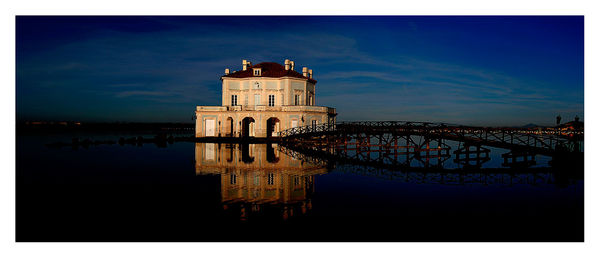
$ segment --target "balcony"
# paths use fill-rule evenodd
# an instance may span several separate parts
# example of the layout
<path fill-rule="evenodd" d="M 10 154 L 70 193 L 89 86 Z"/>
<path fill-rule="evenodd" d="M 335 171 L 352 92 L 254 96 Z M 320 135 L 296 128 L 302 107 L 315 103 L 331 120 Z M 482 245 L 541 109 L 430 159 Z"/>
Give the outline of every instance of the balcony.
<path fill-rule="evenodd" d="M 196 111 L 226 111 L 228 110 L 226 106 L 197 106 L 196 109 Z"/>
<path fill-rule="evenodd" d="M 277 106 L 255 105 L 242 105 L 238 106 L 197 106 L 196 111 L 213 111 L 211 112 L 220 111 L 272 111 L 295 112 L 322 112 L 326 113 L 335 114 L 336 110 L 334 108 L 319 106 Z"/>

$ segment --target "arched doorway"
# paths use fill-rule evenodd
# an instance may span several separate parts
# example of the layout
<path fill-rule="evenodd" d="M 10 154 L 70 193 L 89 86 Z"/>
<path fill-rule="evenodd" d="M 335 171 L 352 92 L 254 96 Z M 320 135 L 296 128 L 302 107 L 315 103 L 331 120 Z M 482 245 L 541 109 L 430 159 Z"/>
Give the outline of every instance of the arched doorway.
<path fill-rule="evenodd" d="M 267 137 L 277 137 L 280 130 L 280 121 L 279 119 L 275 117 L 272 117 L 267 120 Z"/>
<path fill-rule="evenodd" d="M 234 126 L 234 122 L 232 117 L 228 117 L 226 120 L 225 125 L 225 136 L 228 137 L 232 137 L 234 136 L 233 131 Z"/>
<path fill-rule="evenodd" d="M 255 120 L 251 117 L 247 117 L 242 120 L 242 137 L 254 137 L 255 135 Z"/>

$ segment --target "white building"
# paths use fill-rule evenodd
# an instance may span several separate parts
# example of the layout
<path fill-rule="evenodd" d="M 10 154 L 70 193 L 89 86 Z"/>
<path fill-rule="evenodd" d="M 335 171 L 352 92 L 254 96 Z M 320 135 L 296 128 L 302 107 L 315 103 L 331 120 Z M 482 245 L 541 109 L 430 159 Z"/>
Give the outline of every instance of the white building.
<path fill-rule="evenodd" d="M 268 137 L 277 136 L 279 131 L 294 127 L 327 123 L 335 123 L 336 112 L 334 108 L 315 106 L 316 100 L 316 82 L 313 78 L 313 70 L 306 67 L 302 67 L 302 73 L 295 71 L 295 62 L 286 59 L 284 65 L 271 62 L 265 62 L 254 65 L 250 62 L 243 60 L 241 70 L 230 72 L 230 69 L 225 69 L 225 74 L 221 76 L 222 84 L 222 106 L 196 106 L 196 137 Z"/>

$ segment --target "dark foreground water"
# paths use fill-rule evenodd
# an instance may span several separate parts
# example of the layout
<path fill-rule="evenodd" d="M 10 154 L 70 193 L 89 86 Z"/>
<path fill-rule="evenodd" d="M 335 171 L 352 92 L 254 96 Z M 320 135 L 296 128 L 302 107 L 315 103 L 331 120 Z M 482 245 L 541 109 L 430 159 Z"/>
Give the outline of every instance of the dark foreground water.
<path fill-rule="evenodd" d="M 448 170 L 433 170 L 421 169 L 392 171 L 314 160 L 310 162 L 291 151 L 282 152 L 279 146 L 262 144 L 244 146 L 206 143 L 177 142 L 162 149 L 151 143 L 140 146 L 101 145 L 87 148 L 48 148 L 43 144 L 57 140 L 59 136 L 22 135 L 17 137 L 17 208 L 17 241 L 583 241 L 583 180 L 580 172 L 544 168 L 549 158 L 538 157 L 536 169 L 501 170 L 501 161 L 495 158 L 502 151 L 492 150 L 492 159 L 484 164 L 484 170 L 453 170 L 457 165 L 448 160 Z M 117 139 L 108 134 L 96 139 Z"/>

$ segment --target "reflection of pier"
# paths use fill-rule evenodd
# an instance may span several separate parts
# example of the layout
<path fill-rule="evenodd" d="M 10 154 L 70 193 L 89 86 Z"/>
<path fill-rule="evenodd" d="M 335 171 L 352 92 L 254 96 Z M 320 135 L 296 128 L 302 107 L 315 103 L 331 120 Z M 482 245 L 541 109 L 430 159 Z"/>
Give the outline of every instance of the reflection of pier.
<path fill-rule="evenodd" d="M 418 184 L 468 185 L 491 185 L 510 186 L 523 184 L 532 185 L 546 185 L 551 184 L 563 187 L 574 183 L 577 179 L 581 179 L 583 173 L 569 173 L 572 171 L 564 171 L 550 167 L 528 168 L 517 166 L 513 166 L 502 168 L 482 168 L 478 166 L 471 165 L 458 168 L 445 168 L 442 166 L 435 166 L 425 167 L 416 162 L 416 167 L 400 166 L 390 164 L 374 163 L 370 163 L 355 159 L 345 159 L 333 156 L 314 155 L 318 152 L 307 153 L 280 146 L 281 151 L 287 155 L 295 157 L 298 159 L 313 163 L 335 163 L 335 170 L 365 176 L 383 178 L 389 180 L 396 180 L 409 183 Z M 479 160 L 473 156 L 469 161 L 474 161 Z M 481 149 L 481 153 L 487 153 L 485 149 Z M 489 158 L 476 153 L 485 159 Z"/>
<path fill-rule="evenodd" d="M 454 162 L 458 163 L 465 167 L 470 167 L 481 168 L 482 164 L 490 160 L 489 154 L 490 150 L 479 145 L 475 146 L 464 144 L 457 150 L 453 152 L 456 156 Z"/>
<path fill-rule="evenodd" d="M 513 150 L 513 151 L 503 154 L 502 155 L 502 159 L 503 157 L 504 161 L 502 165 L 506 167 L 527 167 L 532 166 L 536 164 L 535 157 L 535 153 L 524 151 Z"/>
<path fill-rule="evenodd" d="M 325 173 L 327 169 L 321 164 L 314 164 L 280 153 L 276 145 L 268 144 L 255 144 L 243 145 L 204 143 L 196 143 L 196 175 L 213 174 L 221 176 L 221 196 L 224 210 L 235 213 L 243 220 L 257 213 L 266 212 L 270 213 L 274 211 L 280 214 L 284 219 L 295 214 L 302 214 L 311 209 L 311 203 L 310 196 L 314 190 L 314 175 Z"/>
<path fill-rule="evenodd" d="M 523 170 L 495 169 L 469 170 L 451 170 L 431 172 L 423 171 L 400 171 L 352 166 L 347 167 L 339 166 L 336 169 L 359 175 L 382 178 L 416 184 L 431 184 L 454 185 L 489 185 L 502 186 L 525 185 L 567 185 L 572 184 L 574 180 L 564 177 L 557 177 L 552 173 L 550 169 L 543 168 Z"/>

